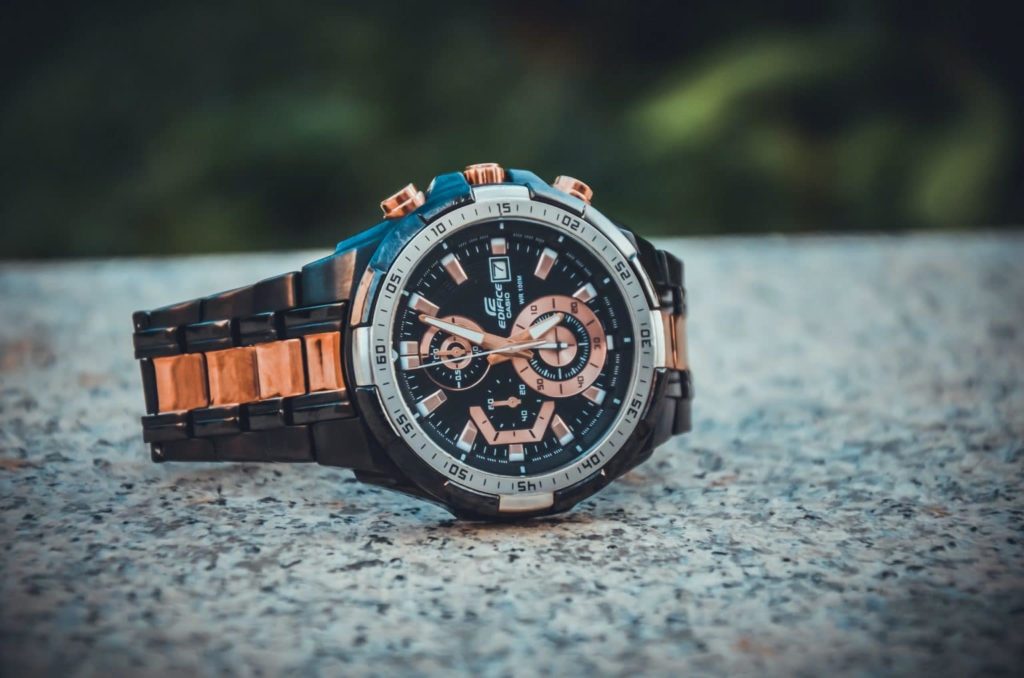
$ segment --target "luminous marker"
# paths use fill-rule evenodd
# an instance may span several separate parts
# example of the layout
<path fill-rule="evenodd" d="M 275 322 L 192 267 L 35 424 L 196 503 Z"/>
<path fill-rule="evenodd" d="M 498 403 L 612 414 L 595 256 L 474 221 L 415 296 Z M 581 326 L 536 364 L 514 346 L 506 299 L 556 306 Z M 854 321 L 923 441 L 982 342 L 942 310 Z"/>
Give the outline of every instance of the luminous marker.
<path fill-rule="evenodd" d="M 417 293 L 413 293 L 409 298 L 408 306 L 424 314 L 431 316 L 436 316 L 439 310 L 439 307 Z"/>
<path fill-rule="evenodd" d="M 601 388 L 592 385 L 583 392 L 583 396 L 589 400 L 599 405 L 602 403 L 607 393 Z"/>
<path fill-rule="evenodd" d="M 507 253 L 507 246 L 505 238 L 492 238 L 490 242 L 491 252 L 494 255 L 503 255 Z"/>
<path fill-rule="evenodd" d="M 445 269 L 456 284 L 460 285 L 466 281 L 468 277 L 459 261 L 454 254 L 449 254 L 442 258 L 440 262 Z"/>
<path fill-rule="evenodd" d="M 400 367 L 404 370 L 416 368 L 422 363 L 419 355 L 417 342 L 413 341 L 403 341 L 399 343 Z"/>
<path fill-rule="evenodd" d="M 552 432 L 554 433 L 561 445 L 565 445 L 573 439 L 574 435 L 570 428 L 564 422 L 558 414 L 552 419 L 551 426 Z"/>
<path fill-rule="evenodd" d="M 613 335 L 607 335 L 606 340 L 607 350 L 614 350 L 615 346 L 615 339 Z"/>
<path fill-rule="evenodd" d="M 509 447 L 509 462 L 519 462 L 524 461 L 525 457 L 523 445 L 521 444 L 511 444 Z"/>
<path fill-rule="evenodd" d="M 546 279 L 558 256 L 557 252 L 550 248 L 545 248 L 539 258 L 534 272 L 535 276 L 541 279 Z"/>
<path fill-rule="evenodd" d="M 417 403 L 416 407 L 422 416 L 426 416 L 435 410 L 447 400 L 445 393 L 440 389 Z"/>
<path fill-rule="evenodd" d="M 597 292 L 595 288 L 591 283 L 587 283 L 575 292 L 572 296 L 577 299 L 585 303 L 586 303 L 597 296 Z"/>
<path fill-rule="evenodd" d="M 472 420 L 468 420 L 460 435 L 456 445 L 458 448 L 467 452 L 471 451 L 475 439 L 478 433 L 478 429 Z"/>

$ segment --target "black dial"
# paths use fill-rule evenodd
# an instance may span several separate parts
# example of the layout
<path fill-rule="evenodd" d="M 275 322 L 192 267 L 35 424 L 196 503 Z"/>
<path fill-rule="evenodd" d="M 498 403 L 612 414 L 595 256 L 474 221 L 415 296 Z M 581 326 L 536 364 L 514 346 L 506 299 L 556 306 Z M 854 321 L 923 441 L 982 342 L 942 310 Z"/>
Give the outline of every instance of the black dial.
<path fill-rule="evenodd" d="M 433 246 L 409 276 L 397 312 L 392 338 L 400 392 L 428 436 L 445 451 L 469 466 L 498 475 L 525 476 L 547 472 L 570 464 L 594 448 L 608 432 L 625 399 L 634 360 L 633 332 L 627 306 L 614 274 L 588 247 L 563 230 L 524 220 L 487 221 L 456 231 Z"/>

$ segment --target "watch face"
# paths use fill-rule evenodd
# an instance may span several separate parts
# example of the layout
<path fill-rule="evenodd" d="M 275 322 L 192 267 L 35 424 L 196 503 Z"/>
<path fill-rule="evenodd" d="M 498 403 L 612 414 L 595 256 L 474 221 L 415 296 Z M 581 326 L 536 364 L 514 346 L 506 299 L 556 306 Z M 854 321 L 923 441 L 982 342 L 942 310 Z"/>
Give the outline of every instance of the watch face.
<path fill-rule="evenodd" d="M 531 476 L 563 467 L 591 449 L 609 430 L 628 390 L 634 359 L 633 328 L 623 294 L 607 266 L 581 242 L 549 226 L 520 219 L 486 221 L 463 229 L 436 243 L 413 270 L 402 293 L 405 303 L 398 306 L 393 331 L 399 391 L 427 434 L 441 449 L 474 469 L 507 476 Z"/>
<path fill-rule="evenodd" d="M 522 199 L 503 203 L 469 206 L 429 225 L 408 242 L 385 277 L 373 316 L 374 371 L 383 406 L 393 425 L 417 455 L 453 481 L 484 493 L 548 492 L 572 484 L 598 471 L 621 447 L 635 426 L 650 388 L 653 361 L 651 312 L 641 283 L 626 258 L 597 227 L 559 209 Z"/>

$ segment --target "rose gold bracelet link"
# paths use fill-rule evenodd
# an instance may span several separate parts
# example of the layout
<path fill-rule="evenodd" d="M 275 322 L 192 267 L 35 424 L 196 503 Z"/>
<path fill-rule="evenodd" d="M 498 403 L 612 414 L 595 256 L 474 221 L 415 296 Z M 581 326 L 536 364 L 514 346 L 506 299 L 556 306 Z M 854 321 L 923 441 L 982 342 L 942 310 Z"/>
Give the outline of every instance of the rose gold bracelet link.
<path fill-rule="evenodd" d="M 256 353 L 253 347 L 240 347 L 205 353 L 208 371 L 210 401 L 212 405 L 225 405 L 251 402 L 260 399 L 257 379 L 256 360 Z"/>
<path fill-rule="evenodd" d="M 298 339 L 284 340 L 255 345 L 259 393 L 260 399 L 298 395 L 306 392 L 306 385 L 302 349 L 302 342 Z"/>
<path fill-rule="evenodd" d="M 674 354 L 676 369 L 681 370 L 685 370 L 689 368 L 688 357 L 688 346 L 686 328 L 686 316 L 682 315 L 674 315 L 674 321 L 675 347 Z"/>
<path fill-rule="evenodd" d="M 686 316 L 679 314 L 673 314 L 663 310 L 662 317 L 665 331 L 666 349 L 666 366 L 672 369 L 679 370 L 688 369 L 688 363 L 686 329 Z"/>
<path fill-rule="evenodd" d="M 305 347 L 306 369 L 307 381 L 310 392 L 343 389 L 344 385 L 340 362 L 341 350 L 341 335 L 337 331 L 306 335 L 302 337 Z"/>
<path fill-rule="evenodd" d="M 175 356 L 152 358 L 157 394 L 157 408 L 160 413 L 189 410 L 209 406 L 209 400 L 205 362 L 203 354 L 196 353 Z"/>

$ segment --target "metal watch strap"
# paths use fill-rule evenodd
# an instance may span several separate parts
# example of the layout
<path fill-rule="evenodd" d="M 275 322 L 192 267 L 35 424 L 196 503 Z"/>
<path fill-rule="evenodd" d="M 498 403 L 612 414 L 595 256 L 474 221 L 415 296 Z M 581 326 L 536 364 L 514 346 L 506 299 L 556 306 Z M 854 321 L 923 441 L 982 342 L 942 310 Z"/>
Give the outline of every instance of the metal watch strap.
<path fill-rule="evenodd" d="M 153 461 L 204 461 L 313 462 L 375 471 L 363 426 L 356 416 L 346 387 L 343 346 L 348 304 L 357 272 L 365 265 L 360 255 L 366 248 L 341 246 L 338 252 L 292 272 L 223 293 L 133 314 L 135 356 L 140 361 L 147 413 L 142 419 L 144 440 L 151 445 Z"/>
<path fill-rule="evenodd" d="M 686 328 L 687 306 L 683 262 L 673 254 L 656 248 L 643 238 L 636 237 L 640 259 L 649 273 L 660 303 L 665 334 L 666 356 L 666 385 L 661 410 L 655 423 L 653 441 L 655 447 L 663 443 L 673 436 L 691 431 L 691 404 L 694 393 L 693 383 L 688 361 Z"/>

